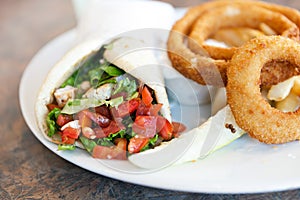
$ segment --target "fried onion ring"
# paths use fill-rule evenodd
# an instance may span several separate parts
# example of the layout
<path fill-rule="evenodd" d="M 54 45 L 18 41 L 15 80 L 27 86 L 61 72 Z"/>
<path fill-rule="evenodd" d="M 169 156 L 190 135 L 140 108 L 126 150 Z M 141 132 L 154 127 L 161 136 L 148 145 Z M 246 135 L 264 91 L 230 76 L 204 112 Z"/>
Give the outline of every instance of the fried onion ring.
<path fill-rule="evenodd" d="M 258 6 L 238 5 L 226 5 L 206 12 L 196 20 L 191 31 L 189 35 L 189 41 L 195 40 L 189 43 L 189 47 L 196 52 L 199 47 L 204 48 L 213 59 L 221 59 L 230 60 L 236 49 L 235 47 L 230 47 L 226 48 L 213 46 L 204 44 L 209 37 L 217 32 L 220 28 L 233 27 L 246 27 L 255 29 L 259 29 L 262 23 L 266 24 L 279 35 L 291 38 L 292 39 L 299 40 L 299 30 L 297 26 L 287 18 L 283 15 L 277 12 L 274 12 Z"/>
<path fill-rule="evenodd" d="M 206 11 L 215 9 L 216 8 L 228 5 L 242 5 L 250 7 L 255 6 L 261 7 L 271 11 L 280 13 L 285 16 L 291 21 L 295 23 L 298 28 L 300 25 L 300 14 L 297 10 L 283 6 L 274 4 L 257 1 L 247 0 L 233 0 L 231 1 L 222 0 L 205 3 L 192 8 L 179 20 L 174 24 L 170 33 L 167 44 L 169 57 L 172 63 L 173 67 L 185 76 L 201 84 L 206 85 L 222 86 L 226 85 L 227 79 L 226 72 L 229 62 L 225 60 L 219 60 L 211 58 L 204 50 L 199 52 L 201 49 L 196 53 L 187 47 L 186 43 L 186 39 L 192 30 L 194 24 L 200 16 L 202 16 Z M 274 75 L 280 78 L 277 80 L 281 81 L 290 76 L 297 75 L 287 70 L 276 71 L 276 67 L 275 70 L 270 70 L 274 74 L 272 75 L 263 72 L 261 78 L 262 85 L 268 85 L 268 81 L 271 80 Z"/>
<path fill-rule="evenodd" d="M 236 121 L 240 128 L 248 132 L 250 136 L 255 138 L 264 143 L 273 144 L 284 143 L 300 139 L 300 110 L 293 112 L 285 113 L 273 107 L 262 97 L 260 87 L 260 78 L 261 70 L 265 63 L 275 60 L 280 60 L 290 62 L 296 67 L 300 67 L 300 44 L 290 39 L 279 36 L 264 36 L 250 40 L 237 50 L 231 61 L 231 63 L 227 71 L 228 78 L 227 91 L 227 99 Z"/>
<path fill-rule="evenodd" d="M 264 33 L 258 30 L 250 28 L 242 27 L 235 27 L 233 28 L 223 28 L 217 31 L 212 37 L 212 39 L 214 39 L 218 41 L 223 42 L 228 46 L 233 47 L 238 47 L 242 45 L 247 41 L 253 38 L 264 35 Z"/>

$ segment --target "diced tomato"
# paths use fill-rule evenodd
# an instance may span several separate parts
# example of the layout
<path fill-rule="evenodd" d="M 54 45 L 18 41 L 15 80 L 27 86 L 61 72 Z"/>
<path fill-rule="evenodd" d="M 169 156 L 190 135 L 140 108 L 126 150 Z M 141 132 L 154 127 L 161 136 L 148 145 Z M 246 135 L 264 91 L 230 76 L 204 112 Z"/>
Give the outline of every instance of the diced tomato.
<path fill-rule="evenodd" d="M 95 107 L 96 114 L 97 113 L 98 113 L 110 119 L 112 119 L 112 117 L 109 109 L 106 105 L 102 105 L 102 106 Z"/>
<path fill-rule="evenodd" d="M 115 121 L 111 121 L 111 122 L 108 127 L 102 128 L 100 127 L 94 128 L 94 133 L 95 131 L 96 138 L 103 138 L 109 136 L 109 135 L 117 132 L 121 130 L 121 128 Z"/>
<path fill-rule="evenodd" d="M 79 124 L 82 128 L 87 127 L 91 127 L 92 125 L 92 121 L 85 113 L 81 111 L 82 112 L 79 112 L 77 116 L 79 121 Z"/>
<path fill-rule="evenodd" d="M 69 127 L 65 128 L 62 132 L 58 132 L 61 136 L 62 143 L 65 144 L 74 144 L 76 139 L 77 139 L 80 133 L 80 130 Z"/>
<path fill-rule="evenodd" d="M 118 126 L 121 130 L 123 129 L 127 129 L 126 128 L 122 122 L 123 120 L 124 119 L 120 118 L 115 117 L 114 120 Z"/>
<path fill-rule="evenodd" d="M 138 98 L 133 99 L 129 100 L 129 113 L 131 114 L 135 111 L 137 110 L 138 106 L 140 103 L 140 99 Z"/>
<path fill-rule="evenodd" d="M 137 115 L 144 115 L 153 116 L 157 116 L 163 105 L 161 104 L 151 104 L 150 106 L 146 106 L 143 102 L 141 102 L 138 107 L 136 114 Z"/>
<path fill-rule="evenodd" d="M 132 126 L 132 129 L 135 133 L 143 135 L 146 135 L 146 130 L 147 130 L 144 126 L 138 125 L 138 124 L 134 122 Z"/>
<path fill-rule="evenodd" d="M 127 92 L 119 92 L 119 93 L 112 95 L 111 98 L 112 99 L 120 97 L 124 97 L 122 98 L 125 99 L 127 98 Z"/>
<path fill-rule="evenodd" d="M 172 138 L 173 128 L 172 124 L 166 119 L 165 118 L 161 116 L 157 116 L 157 129 L 156 129 L 159 135 L 165 140 L 170 140 Z"/>
<path fill-rule="evenodd" d="M 118 148 L 122 149 L 126 151 L 127 147 L 127 140 L 124 138 L 116 138 L 118 139 L 114 139 L 116 140 L 114 141 L 117 147 L 120 147 Z"/>
<path fill-rule="evenodd" d="M 104 138 L 108 136 L 109 134 L 110 133 L 105 133 L 102 128 L 98 127 L 93 129 L 95 133 L 97 139 L 98 138 Z"/>
<path fill-rule="evenodd" d="M 115 158 L 115 159 L 122 160 L 126 160 L 127 158 L 126 154 L 127 150 L 126 152 L 127 148 L 127 140 L 124 138 L 118 138 L 115 140 L 116 148 L 118 148 L 118 153 Z"/>
<path fill-rule="evenodd" d="M 91 127 L 83 127 L 81 130 L 82 135 L 87 138 L 92 139 L 94 139 L 96 137 L 95 132 Z"/>
<path fill-rule="evenodd" d="M 109 147 L 97 145 L 93 148 L 92 155 L 92 157 L 100 159 L 113 159 L 113 155 L 112 155 L 114 150 L 113 147 Z"/>
<path fill-rule="evenodd" d="M 142 100 L 146 106 L 150 106 L 153 100 L 151 93 L 147 87 L 148 86 L 144 86 L 143 90 L 142 91 Z"/>
<path fill-rule="evenodd" d="M 166 123 L 164 127 L 163 127 L 159 133 L 159 134 L 164 140 L 168 140 L 172 139 L 173 134 L 172 130 L 173 132 L 173 127 L 171 123 L 168 121 L 166 121 Z"/>
<path fill-rule="evenodd" d="M 136 153 L 140 152 L 142 148 L 143 148 L 148 144 L 149 140 L 149 138 L 141 137 L 134 137 L 132 138 L 131 138 L 128 145 L 128 149 L 129 153 Z"/>
<path fill-rule="evenodd" d="M 74 144 L 75 143 L 75 139 L 74 138 L 70 138 L 65 135 L 62 135 L 61 137 L 63 145 L 64 144 Z"/>
<path fill-rule="evenodd" d="M 150 111 L 150 115 L 153 116 L 158 116 L 158 114 L 161 109 L 163 105 L 164 104 L 153 104 L 152 106 L 151 104 Z"/>
<path fill-rule="evenodd" d="M 57 119 L 56 122 L 58 125 L 62 127 L 64 125 L 73 120 L 73 119 L 72 115 L 60 114 L 59 114 Z"/>
<path fill-rule="evenodd" d="M 165 117 L 159 116 L 158 117 L 156 127 L 157 132 L 160 132 L 158 131 L 163 130 L 161 129 L 165 126 L 167 119 L 163 118 Z"/>
<path fill-rule="evenodd" d="M 173 128 L 173 133 L 172 133 L 174 137 L 178 137 L 180 133 L 184 132 L 186 130 L 186 126 L 181 123 L 177 122 L 172 122 Z"/>
<path fill-rule="evenodd" d="M 99 125 L 101 127 L 105 127 L 109 126 L 111 120 L 108 118 L 98 113 L 96 113 L 86 110 L 82 110 L 84 111 L 80 111 L 82 112 L 93 121 Z"/>
<path fill-rule="evenodd" d="M 136 118 L 132 126 L 133 131 L 138 134 L 148 138 L 153 138 L 156 133 L 156 129 L 157 117 L 153 116 L 136 116 Z"/>
<path fill-rule="evenodd" d="M 81 130 L 70 127 L 65 128 L 62 132 L 62 135 L 65 136 L 69 137 L 70 138 L 77 139 L 80 133 L 80 131 Z"/>
<path fill-rule="evenodd" d="M 55 104 L 48 104 L 47 107 L 50 113 L 50 111 L 51 111 L 55 108 L 61 108 L 57 105 Z"/>
<path fill-rule="evenodd" d="M 138 107 L 136 113 L 137 116 L 143 116 L 147 115 L 150 116 L 150 106 L 146 106 L 143 102 L 141 102 Z"/>
<path fill-rule="evenodd" d="M 103 146 L 98 145 L 94 147 L 92 154 L 92 155 L 94 158 L 103 159 L 114 159 L 123 160 L 127 159 L 126 152 L 127 143 L 126 139 L 122 138 L 120 138 L 116 141 L 116 145 L 114 146 L 109 147 Z"/>
<path fill-rule="evenodd" d="M 115 107 L 111 108 L 111 111 L 114 117 L 121 117 L 121 118 L 133 113 L 135 111 L 136 111 L 139 105 L 140 101 L 140 100 L 136 98 L 128 101 L 126 101 L 121 104 L 116 108 Z"/>

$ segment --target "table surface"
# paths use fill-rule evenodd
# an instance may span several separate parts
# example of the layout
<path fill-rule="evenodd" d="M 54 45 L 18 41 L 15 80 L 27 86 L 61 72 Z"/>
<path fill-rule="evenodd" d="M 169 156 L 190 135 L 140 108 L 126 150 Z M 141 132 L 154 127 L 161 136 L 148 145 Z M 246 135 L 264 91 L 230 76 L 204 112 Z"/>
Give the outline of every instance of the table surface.
<path fill-rule="evenodd" d="M 40 48 L 53 38 L 75 27 L 76 23 L 71 1 L 67 0 L 0 0 L 0 93 L 0 114 L 2 123 L 0 125 L 1 134 L 0 147 L 0 199 L 56 199 L 60 198 L 73 199 L 125 199 L 124 192 L 126 190 L 127 198 L 140 199 L 219 199 L 223 198 L 238 199 L 244 198 L 251 199 L 284 199 L 288 198 L 293 199 L 300 198 L 300 190 L 295 190 L 262 194 L 223 194 L 197 194 L 149 188 L 112 179 L 92 173 L 76 166 L 62 159 L 42 145 L 33 135 L 23 119 L 19 106 L 18 93 L 19 84 L 22 74 L 30 60 Z M 166 0 L 176 6 L 189 6 L 198 4 L 203 1 L 191 0 L 186 1 L 174 0 Z M 284 4 L 300 9 L 300 1 L 291 0 L 271 1 Z"/>

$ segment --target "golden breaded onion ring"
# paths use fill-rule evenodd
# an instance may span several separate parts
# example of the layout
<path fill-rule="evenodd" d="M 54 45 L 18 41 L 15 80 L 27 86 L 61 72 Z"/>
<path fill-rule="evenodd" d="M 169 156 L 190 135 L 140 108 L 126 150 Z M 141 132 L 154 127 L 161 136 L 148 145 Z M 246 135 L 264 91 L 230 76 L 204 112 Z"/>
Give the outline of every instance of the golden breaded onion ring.
<path fill-rule="evenodd" d="M 262 97 L 260 87 L 260 78 L 261 70 L 264 64 L 272 60 L 284 60 L 290 62 L 295 66 L 300 67 L 300 44 L 290 39 L 279 36 L 264 36 L 251 40 L 237 50 L 231 61 L 231 63 L 227 71 L 228 78 L 227 91 L 227 99 L 236 121 L 239 126 L 253 137 L 264 143 L 273 144 L 284 143 L 300 139 L 300 110 L 293 112 L 285 113 L 273 107 Z"/>
<path fill-rule="evenodd" d="M 212 37 L 212 39 L 214 39 L 218 41 L 223 42 L 228 46 L 233 47 L 238 47 L 242 45 L 247 41 L 256 37 L 264 35 L 264 33 L 259 30 L 254 29 L 250 28 L 242 27 L 234 27 L 232 28 L 222 28 L 216 31 L 216 32 Z"/>
<path fill-rule="evenodd" d="M 278 12 L 285 16 L 291 21 L 295 23 L 297 27 L 300 27 L 300 14 L 297 10 L 287 7 L 279 5 L 257 1 L 245 0 L 234 0 L 230 1 L 224 0 L 216 1 L 209 2 L 190 8 L 184 16 L 174 24 L 168 38 L 168 54 L 174 68 L 176 69 L 185 76 L 201 84 L 205 85 L 224 86 L 227 81 L 226 70 L 229 64 L 228 61 L 224 60 L 212 59 L 205 51 L 194 53 L 186 44 L 186 39 L 192 30 L 193 26 L 197 19 L 207 11 L 220 7 L 228 5 L 233 5 L 256 6 L 264 8 L 274 12 Z M 275 78 L 280 81 L 299 73 L 296 71 L 287 70 L 281 71 L 276 69 L 282 69 L 278 66 L 275 70 L 263 70 L 261 78 L 262 85 L 268 85 L 269 80 L 273 81 L 273 77 L 277 77 Z M 269 73 L 264 73 L 266 71 Z"/>
<path fill-rule="evenodd" d="M 226 47 L 228 48 L 214 46 L 205 44 L 205 42 L 211 35 L 215 34 L 218 30 L 222 28 L 233 27 L 246 27 L 255 29 L 259 29 L 262 23 L 266 24 L 279 35 L 285 36 L 295 40 L 299 40 L 299 30 L 297 26 L 287 18 L 283 15 L 277 12 L 274 12 L 258 6 L 238 5 L 228 5 L 216 8 L 206 12 L 198 18 L 194 24 L 192 29 L 189 35 L 189 41 L 191 41 L 189 46 L 192 50 L 196 52 L 199 47 L 204 49 L 213 59 L 221 59 L 230 60 L 236 49 L 236 47 Z"/>

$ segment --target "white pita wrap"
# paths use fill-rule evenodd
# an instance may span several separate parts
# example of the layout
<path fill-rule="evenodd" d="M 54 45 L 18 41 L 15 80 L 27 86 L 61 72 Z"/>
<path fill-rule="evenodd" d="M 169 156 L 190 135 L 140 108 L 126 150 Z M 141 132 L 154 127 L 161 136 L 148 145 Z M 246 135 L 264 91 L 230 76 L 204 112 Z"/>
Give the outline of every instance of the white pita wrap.
<path fill-rule="evenodd" d="M 143 41 L 125 37 L 114 40 L 104 54 L 104 56 L 107 60 L 144 83 L 151 87 L 155 92 L 157 102 L 163 104 L 161 111 L 162 115 L 167 119 L 171 121 L 170 107 L 168 100 L 163 77 L 158 65 L 155 57 L 152 51 L 142 50 L 145 45 Z M 35 109 L 36 118 L 39 129 L 40 129 L 45 137 L 52 142 L 60 143 L 47 136 L 48 132 L 48 127 L 46 121 L 48 112 L 47 105 L 53 101 L 53 92 L 62 85 L 67 78 L 71 76 L 90 55 L 99 50 L 101 46 L 105 44 L 105 41 L 93 40 L 94 41 L 89 41 L 79 45 L 69 51 L 49 72 L 41 88 L 36 100 Z"/>

